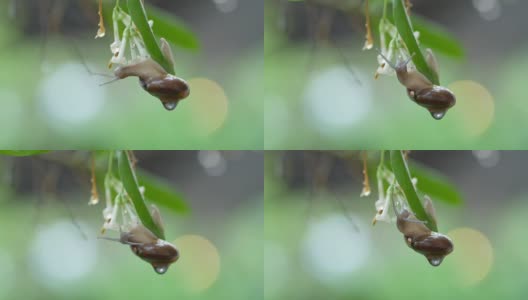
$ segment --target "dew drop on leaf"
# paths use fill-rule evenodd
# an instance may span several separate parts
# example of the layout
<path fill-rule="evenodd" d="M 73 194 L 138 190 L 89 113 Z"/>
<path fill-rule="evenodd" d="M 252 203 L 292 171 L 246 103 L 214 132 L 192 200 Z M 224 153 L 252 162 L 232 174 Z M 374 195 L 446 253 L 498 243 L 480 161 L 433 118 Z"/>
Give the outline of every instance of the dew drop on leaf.
<path fill-rule="evenodd" d="M 178 103 L 179 102 L 167 102 L 163 103 L 163 104 L 165 108 L 166 109 L 170 111 L 174 110 L 176 107 Z"/>

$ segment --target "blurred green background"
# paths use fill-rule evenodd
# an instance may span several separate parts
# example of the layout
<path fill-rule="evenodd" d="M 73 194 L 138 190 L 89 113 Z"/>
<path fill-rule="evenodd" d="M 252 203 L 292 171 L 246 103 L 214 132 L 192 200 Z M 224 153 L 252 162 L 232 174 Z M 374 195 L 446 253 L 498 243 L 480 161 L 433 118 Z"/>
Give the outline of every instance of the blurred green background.
<path fill-rule="evenodd" d="M 175 192 L 183 196 L 191 211 L 184 215 L 178 214 L 158 204 L 164 221 L 167 240 L 173 242 L 180 251 L 180 259 L 163 275 L 156 274 L 150 265 L 136 257 L 127 246 L 110 241 L 96 239 L 103 224 L 102 212 L 105 200 L 95 206 L 87 206 L 90 195 L 90 156 L 85 152 L 60 151 L 31 157 L 16 158 L 1 156 L 0 161 L 0 237 L 0 299 L 262 299 L 263 292 L 262 249 L 263 211 L 263 153 L 238 151 L 136 151 L 138 168 L 153 174 L 171 186 Z M 107 232 L 106 236 L 118 236 L 118 232 Z"/>
<path fill-rule="evenodd" d="M 1 0 L 0 37 L 0 107 L 0 145 L 12 149 L 44 148 L 59 149 L 127 148 L 230 149 L 262 149 L 263 142 L 262 87 L 263 51 L 262 2 L 258 0 L 240 1 L 146 1 L 148 11 L 155 20 L 154 33 L 171 41 L 176 63 L 176 75 L 187 80 L 191 88 L 191 96 L 182 102 L 175 111 L 167 112 L 158 100 L 142 90 L 136 79 L 131 78 L 102 86 L 109 78 L 89 75 L 82 63 L 86 62 L 93 72 L 112 74 L 106 67 L 111 57 L 110 44 L 114 41 L 110 17 L 114 1 L 105 1 L 107 36 L 103 39 L 93 40 L 97 29 L 97 0 L 64 1 L 60 0 Z"/>
<path fill-rule="evenodd" d="M 409 158 L 445 175 L 457 187 L 463 198 L 463 205 L 452 206 L 433 197 L 440 232 L 450 236 L 454 243 L 454 252 L 447 257 L 439 267 L 432 267 L 423 256 L 409 249 L 394 224 L 383 223 L 371 224 L 375 211 L 374 203 L 377 198 L 376 183 L 371 175 L 372 195 L 364 198 L 359 197 L 363 181 L 361 160 L 358 152 L 341 153 L 289 151 L 285 152 L 267 152 L 265 160 L 265 240 L 264 244 L 265 270 L 265 299 L 431 299 L 474 299 L 493 298 L 510 299 L 523 298 L 528 289 L 525 283 L 524 271 L 528 265 L 525 234 L 528 190 L 525 181 L 525 172 L 528 165 L 528 153 L 512 151 L 411 151 Z M 375 166 L 378 153 L 371 152 L 369 156 Z"/>
<path fill-rule="evenodd" d="M 325 0 L 291 1 L 283 0 L 265 0 L 265 7 L 265 112 L 266 149 L 368 149 L 391 148 L 438 149 L 525 149 L 528 141 L 522 129 L 526 122 L 524 71 L 528 65 L 528 46 L 525 32 L 527 1 L 437 1 L 413 0 L 412 15 L 416 29 L 421 29 L 420 38 L 423 48 L 432 47 L 439 61 L 441 84 L 451 89 L 457 95 L 457 103 L 441 121 L 434 120 L 425 109 L 410 101 L 395 76 L 382 76 L 374 81 L 374 74 L 378 65 L 375 50 L 362 51 L 365 33 L 364 1 L 356 0 L 341 1 Z M 380 48 L 376 22 L 381 16 L 382 0 L 370 0 L 370 9 L 375 37 L 374 47 Z"/>

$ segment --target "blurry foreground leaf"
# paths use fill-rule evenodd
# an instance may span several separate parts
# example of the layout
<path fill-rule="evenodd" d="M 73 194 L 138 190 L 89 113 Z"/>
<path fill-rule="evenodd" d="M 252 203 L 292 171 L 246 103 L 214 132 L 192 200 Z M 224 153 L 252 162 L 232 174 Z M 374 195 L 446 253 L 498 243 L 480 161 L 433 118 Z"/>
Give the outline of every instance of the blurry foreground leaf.
<path fill-rule="evenodd" d="M 412 19 L 414 27 L 414 29 L 420 32 L 420 38 L 421 43 L 434 50 L 445 55 L 456 58 L 462 58 L 465 56 L 465 52 L 462 43 L 441 26 L 433 23 L 419 16 L 413 15 Z"/>
<path fill-rule="evenodd" d="M 0 155 L 13 156 L 17 156 L 21 157 L 26 156 L 32 156 L 42 154 L 43 154 L 51 151 L 49 150 L 0 150 Z"/>
<path fill-rule="evenodd" d="M 422 193 L 426 194 L 435 200 L 457 205 L 463 203 L 463 199 L 460 193 L 454 184 L 446 177 L 435 170 L 416 162 L 410 162 L 410 170 L 412 177 L 416 177 L 418 181 L 417 187 Z"/>
<path fill-rule="evenodd" d="M 149 173 L 145 171 L 139 170 L 137 172 L 139 185 L 145 187 L 145 197 L 150 201 L 165 207 L 175 212 L 180 213 L 186 213 L 190 210 L 184 199 L 181 195 L 175 192 L 168 182 L 163 179 Z"/>
<path fill-rule="evenodd" d="M 180 20 L 176 17 L 152 6 L 148 6 L 148 11 L 149 19 L 154 21 L 153 29 L 157 35 L 163 37 L 168 41 L 179 47 L 191 50 L 198 50 L 200 47 L 199 42 L 195 34 Z"/>

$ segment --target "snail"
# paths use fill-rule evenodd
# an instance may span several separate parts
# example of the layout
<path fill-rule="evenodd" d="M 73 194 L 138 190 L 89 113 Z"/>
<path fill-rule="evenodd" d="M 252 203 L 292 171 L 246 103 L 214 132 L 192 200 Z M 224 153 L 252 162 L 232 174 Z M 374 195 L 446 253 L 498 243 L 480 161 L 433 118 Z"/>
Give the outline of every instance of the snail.
<path fill-rule="evenodd" d="M 448 236 L 431 230 L 421 220 L 417 219 L 415 215 L 405 208 L 400 212 L 397 211 L 393 201 L 395 214 L 397 215 L 397 227 L 400 232 L 403 233 L 406 244 L 415 251 L 425 256 L 429 263 L 433 266 L 439 266 L 445 257 L 453 251 L 454 247 L 452 242 Z M 425 205 L 426 212 L 435 220 L 435 215 L 431 199 L 426 196 Z"/>
<path fill-rule="evenodd" d="M 431 114 L 433 118 L 438 120 L 443 118 L 447 110 L 455 105 L 456 101 L 455 95 L 447 88 L 434 84 L 425 76 L 416 69 L 415 68 L 409 69 L 407 66 L 412 59 L 413 54 L 407 61 L 401 61 L 394 65 L 382 54 L 380 52 L 380 55 L 396 72 L 399 82 L 407 88 L 407 93 L 410 99 L 428 110 Z M 435 74 L 438 74 L 438 64 L 434 55 L 431 49 L 426 49 L 426 59 L 428 66 L 432 69 Z"/>
<path fill-rule="evenodd" d="M 123 79 L 131 76 L 135 76 L 139 78 L 140 84 L 145 91 L 161 100 L 162 104 L 167 110 L 171 110 L 175 109 L 178 103 L 189 96 L 190 92 L 190 88 L 186 81 L 169 73 L 159 64 L 151 58 L 142 58 L 138 61 L 128 65 L 117 67 L 114 72 L 116 79 Z M 161 49 L 164 57 L 172 64 L 174 64 L 174 59 L 168 42 L 163 38 L 161 38 Z"/>
<path fill-rule="evenodd" d="M 119 242 L 123 244 L 129 245 L 134 254 L 143 260 L 151 264 L 157 274 L 163 274 L 167 271 L 169 266 L 179 259 L 179 252 L 173 244 L 159 238 L 139 222 L 130 228 L 129 231 L 120 233 L 120 238 L 118 239 L 103 237 L 98 237 L 101 239 L 105 239 Z M 151 214 L 155 223 L 163 230 L 160 213 L 155 206 L 152 205 Z"/>

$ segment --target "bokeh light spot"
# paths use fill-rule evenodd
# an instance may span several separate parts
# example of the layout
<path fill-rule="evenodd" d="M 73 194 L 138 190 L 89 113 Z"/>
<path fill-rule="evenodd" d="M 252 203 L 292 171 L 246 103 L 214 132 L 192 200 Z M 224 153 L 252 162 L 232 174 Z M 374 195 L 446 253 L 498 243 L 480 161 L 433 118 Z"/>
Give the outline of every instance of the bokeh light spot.
<path fill-rule="evenodd" d="M 203 150 L 198 152 L 198 160 L 199 162 L 205 170 L 208 175 L 213 176 L 220 176 L 224 174 L 227 170 L 227 162 L 226 160 L 220 151 L 207 150 Z"/>
<path fill-rule="evenodd" d="M 357 70 L 353 73 L 345 67 L 334 67 L 318 73 L 310 80 L 306 87 L 304 99 L 306 107 L 306 123 L 311 125 L 323 134 L 329 136 L 343 133 L 365 120 L 372 106 L 372 93 L 370 85 L 364 73 Z"/>
<path fill-rule="evenodd" d="M 311 223 L 309 226 L 302 246 L 304 262 L 310 272 L 319 280 L 325 283 L 332 283 L 337 280 L 345 279 L 352 273 L 357 271 L 367 263 L 368 256 L 371 249 L 370 242 L 370 231 L 367 226 L 363 223 L 352 224 L 350 220 L 341 214 L 332 214 L 318 221 Z"/>
<path fill-rule="evenodd" d="M 486 20 L 488 21 L 492 21 L 497 19 L 501 16 L 502 12 L 502 8 L 501 3 L 497 0 L 473 0 L 473 5 L 478 12 L 479 12 L 481 17 Z"/>
<path fill-rule="evenodd" d="M 228 99 L 224 90 L 219 84 L 211 80 L 204 78 L 194 78 L 187 81 L 191 89 L 191 97 L 184 102 L 190 107 L 193 117 L 193 124 L 198 130 L 198 132 L 206 136 L 211 134 L 223 126 L 228 116 L 228 108 L 229 106 Z"/>
<path fill-rule="evenodd" d="M 183 235 L 172 242 L 177 247 L 180 252 L 180 258 L 176 264 L 179 275 L 178 280 L 184 281 L 184 286 L 192 292 L 200 292 L 206 290 L 215 283 L 218 278 L 220 271 L 220 256 L 218 250 L 210 241 L 203 237 L 198 235 Z"/>
<path fill-rule="evenodd" d="M 453 241 L 454 245 L 454 251 L 451 255 L 457 270 L 456 274 L 460 276 L 460 280 L 463 285 L 474 285 L 481 281 L 487 276 L 491 269 L 493 262 L 493 251 L 492 246 L 489 240 L 485 235 L 478 231 L 470 228 L 458 228 L 449 232 L 448 235 Z"/>
<path fill-rule="evenodd" d="M 479 163 L 482 167 L 489 168 L 495 167 L 500 161 L 501 156 L 499 151 L 491 150 L 476 150 L 472 151 L 472 152 L 475 157 L 476 157 Z"/>
<path fill-rule="evenodd" d="M 213 0 L 214 4 L 215 3 L 218 10 L 224 13 L 228 13 L 233 11 L 237 9 L 238 5 L 238 0 Z"/>
<path fill-rule="evenodd" d="M 30 248 L 31 262 L 31 266 L 37 280 L 48 287 L 57 288 L 61 288 L 62 284 L 73 282 L 88 274 L 95 266 L 97 256 L 95 238 L 84 239 L 82 235 L 72 223 L 67 221 L 58 221 L 39 230 Z"/>
<path fill-rule="evenodd" d="M 82 65 L 69 63 L 60 66 L 56 71 L 52 73 L 42 82 L 38 96 L 40 108 L 44 118 L 57 130 L 68 131 L 75 130 L 75 126 L 79 126 L 93 120 L 104 107 L 105 95 L 104 89 L 100 87 L 95 77 L 88 74 Z"/>
<path fill-rule="evenodd" d="M 456 106 L 452 109 L 457 118 L 462 122 L 462 128 L 470 137 L 477 137 L 483 134 L 491 125 L 494 119 L 495 113 L 494 99 L 490 92 L 483 86 L 477 82 L 466 80 L 453 82 L 448 88 L 456 95 L 457 101 Z"/>

